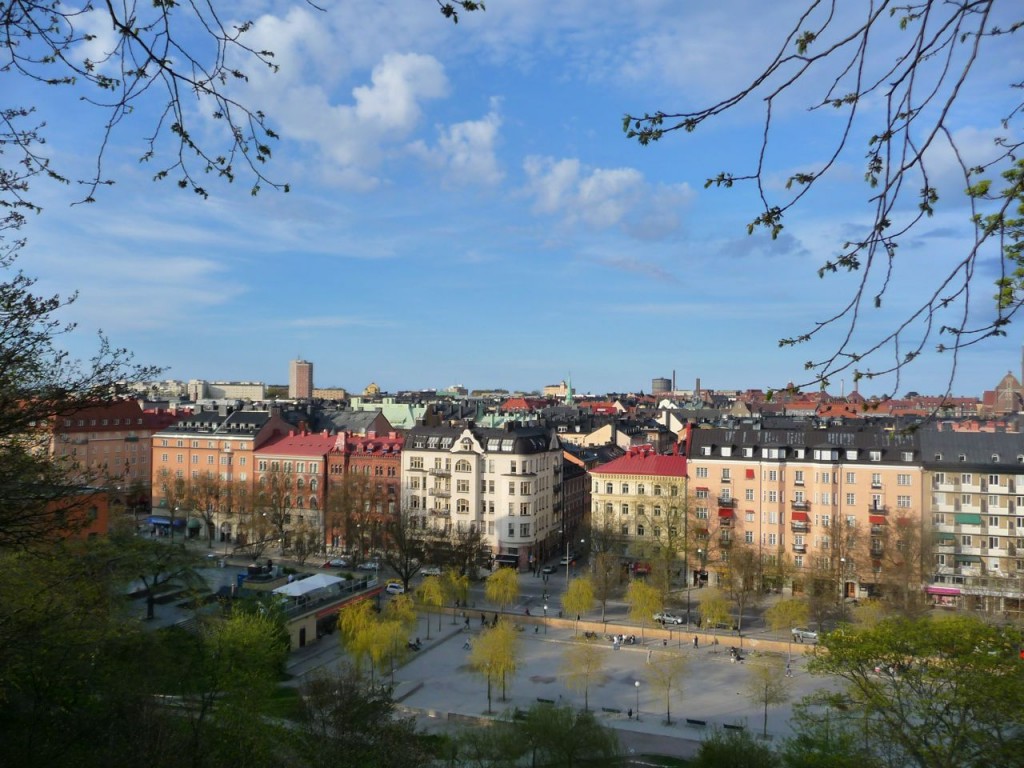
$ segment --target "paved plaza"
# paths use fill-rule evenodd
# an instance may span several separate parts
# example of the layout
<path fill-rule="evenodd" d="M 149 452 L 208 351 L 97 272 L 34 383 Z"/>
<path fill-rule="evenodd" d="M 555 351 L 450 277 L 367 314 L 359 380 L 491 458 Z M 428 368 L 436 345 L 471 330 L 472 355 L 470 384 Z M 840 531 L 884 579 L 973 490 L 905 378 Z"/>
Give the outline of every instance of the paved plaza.
<path fill-rule="evenodd" d="M 662 631 L 648 629 L 648 643 L 613 647 L 612 642 L 597 641 L 605 654 L 601 673 L 589 687 L 589 707 L 603 724 L 617 729 L 623 748 L 685 757 L 694 754 L 703 733 L 713 728 L 742 726 L 760 734 L 763 724 L 764 709 L 751 700 L 747 688 L 758 654 L 748 652 L 743 662 L 731 662 L 729 648 L 736 638 L 721 638 L 717 646 L 710 643 L 710 637 L 700 633 L 700 647 L 693 648 L 691 633 L 684 644 L 679 634 L 671 652 L 684 654 L 690 660 L 680 689 L 671 693 L 671 724 L 666 722 L 666 700 L 647 680 L 648 650 L 653 664 L 667 651 L 661 640 L 650 637 Z M 450 615 L 443 617 L 439 634 L 436 615 L 431 620 L 431 638 L 428 642 L 422 619 L 419 625 L 424 648 L 414 653 L 395 673 L 395 696 L 402 711 L 416 716 L 422 728 L 435 729 L 474 723 L 487 716 L 487 681 L 470 670 L 466 643 L 481 632 L 479 610 L 471 613 L 470 630 L 465 630 L 460 615 L 453 626 Z M 554 620 L 528 625 L 522 616 L 509 618 L 524 622 L 518 674 L 507 684 L 507 701 L 501 701 L 500 683 L 491 689 L 494 714 L 528 708 L 542 701 L 584 709 L 584 693 L 567 685 L 565 653 L 576 640 L 571 622 Z M 774 741 L 788 736 L 792 705 L 803 696 L 830 685 L 829 681 L 807 674 L 803 655 L 793 654 L 790 702 L 769 710 L 767 732 Z M 294 652 L 289 669 L 298 679 L 317 670 L 335 671 L 343 659 L 334 636 L 325 637 L 318 644 Z M 637 632 L 637 627 L 623 627 L 624 632 Z"/>

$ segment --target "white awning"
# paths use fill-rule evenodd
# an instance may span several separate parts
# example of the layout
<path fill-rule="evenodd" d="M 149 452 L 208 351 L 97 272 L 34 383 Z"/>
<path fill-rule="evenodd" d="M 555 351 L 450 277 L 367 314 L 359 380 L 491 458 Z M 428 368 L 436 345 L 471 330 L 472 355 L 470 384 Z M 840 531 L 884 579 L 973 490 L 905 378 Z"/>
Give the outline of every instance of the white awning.
<path fill-rule="evenodd" d="M 299 597 L 314 591 L 337 584 L 343 583 L 345 579 L 327 574 L 315 574 L 306 578 L 283 585 L 273 590 L 273 593 L 284 595 L 288 597 Z"/>

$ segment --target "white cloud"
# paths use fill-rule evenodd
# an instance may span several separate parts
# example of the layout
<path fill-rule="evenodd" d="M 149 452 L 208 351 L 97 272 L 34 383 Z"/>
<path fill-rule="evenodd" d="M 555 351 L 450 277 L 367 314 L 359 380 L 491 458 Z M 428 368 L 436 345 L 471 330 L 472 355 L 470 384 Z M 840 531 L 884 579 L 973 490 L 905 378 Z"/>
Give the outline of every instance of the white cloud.
<path fill-rule="evenodd" d="M 619 228 L 633 237 L 644 239 L 660 239 L 673 233 L 681 227 L 680 213 L 694 197 L 688 184 L 669 185 L 649 183 L 640 172 L 632 168 L 586 168 L 576 159 L 557 159 L 532 156 L 524 161 L 524 170 L 528 178 L 527 194 L 534 199 L 534 212 L 561 216 L 568 225 L 579 225 L 592 230 Z"/>
<path fill-rule="evenodd" d="M 440 127 L 437 145 L 429 148 L 423 141 L 414 142 L 409 148 L 410 152 L 434 167 L 442 169 L 448 182 L 458 184 L 494 185 L 501 182 L 505 175 L 499 164 L 496 151 L 502 121 L 498 108 L 498 99 L 492 99 L 490 112 L 478 120 L 460 122 L 446 128 Z"/>

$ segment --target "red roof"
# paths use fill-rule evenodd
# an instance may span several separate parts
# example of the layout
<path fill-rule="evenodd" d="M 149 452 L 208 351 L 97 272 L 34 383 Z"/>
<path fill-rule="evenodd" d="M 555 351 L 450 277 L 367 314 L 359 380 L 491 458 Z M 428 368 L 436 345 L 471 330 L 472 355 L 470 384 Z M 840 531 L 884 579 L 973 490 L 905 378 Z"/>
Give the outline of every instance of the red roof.
<path fill-rule="evenodd" d="M 799 511 L 793 511 L 791 514 L 791 518 L 793 522 L 809 522 L 809 515 L 807 512 Z"/>
<path fill-rule="evenodd" d="M 614 474 L 619 475 L 629 474 L 640 475 L 650 475 L 672 477 L 686 477 L 686 456 L 675 454 L 665 455 L 656 453 L 650 450 L 631 450 L 627 454 L 591 470 L 591 474 L 600 475 Z"/>
<path fill-rule="evenodd" d="M 257 453 L 268 455 L 318 457 L 324 456 L 330 452 L 337 442 L 337 436 L 324 431 L 319 433 L 295 432 L 273 439 L 258 450 Z"/>

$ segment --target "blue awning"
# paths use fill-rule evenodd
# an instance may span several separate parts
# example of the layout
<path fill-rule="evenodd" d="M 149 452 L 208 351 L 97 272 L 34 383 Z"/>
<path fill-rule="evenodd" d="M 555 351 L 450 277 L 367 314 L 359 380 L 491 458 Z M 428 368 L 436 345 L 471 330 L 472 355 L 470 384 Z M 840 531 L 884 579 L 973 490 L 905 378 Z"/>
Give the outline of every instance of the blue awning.
<path fill-rule="evenodd" d="M 170 525 L 170 519 L 166 517 L 160 516 L 150 516 L 147 520 L 148 523 L 156 525 Z"/>

